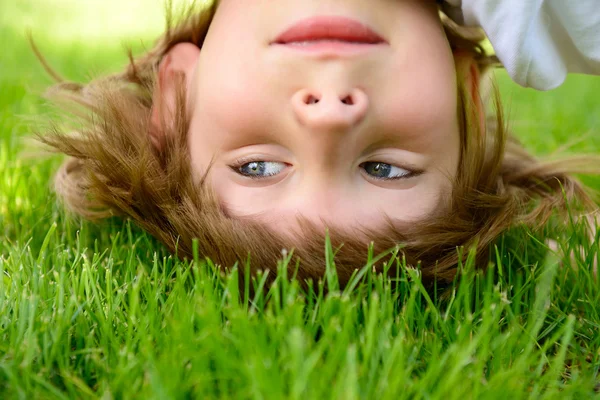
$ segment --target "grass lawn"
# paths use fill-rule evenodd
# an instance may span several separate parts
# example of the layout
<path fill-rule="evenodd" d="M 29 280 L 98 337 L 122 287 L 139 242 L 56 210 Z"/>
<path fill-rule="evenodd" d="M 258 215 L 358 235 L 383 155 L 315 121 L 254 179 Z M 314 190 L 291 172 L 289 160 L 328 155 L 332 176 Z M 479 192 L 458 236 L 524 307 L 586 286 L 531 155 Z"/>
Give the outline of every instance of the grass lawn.
<path fill-rule="evenodd" d="M 236 274 L 222 275 L 209 260 L 179 261 L 132 224 L 117 219 L 96 225 L 67 218 L 51 190 L 51 177 L 62 159 L 42 153 L 30 140 L 31 127 L 53 112 L 38 96 L 50 82 L 28 48 L 24 34 L 29 28 L 49 61 L 61 74 L 78 81 L 119 69 L 126 61 L 123 43 L 142 50 L 162 28 L 160 0 L 19 0 L 0 4 L 0 303 L 0 398 L 90 398 L 113 399 L 129 398 L 380 399 L 419 398 L 434 399 L 499 398 L 592 398 L 600 395 L 600 281 L 590 272 L 593 261 L 600 261 L 600 239 L 587 240 L 580 226 L 564 226 L 557 254 L 544 250 L 544 244 L 526 231 L 516 230 L 498 242 L 494 266 L 486 273 L 476 272 L 472 262 L 464 264 L 447 298 L 431 297 L 420 283 L 418 271 L 399 268 L 399 287 L 392 291 L 390 282 L 364 268 L 365 278 L 355 286 L 338 291 L 332 262 L 323 286 L 330 292 L 305 294 L 285 272 L 286 260 L 282 260 L 276 284 L 265 294 L 250 297 L 248 290 L 238 290 Z M 518 88 L 500 72 L 498 76 L 512 128 L 529 148 L 540 156 L 560 151 L 600 152 L 600 78 L 572 76 L 561 89 L 546 94 Z M 388 253 L 389 268 L 402 267 L 402 262 Z M 600 189 L 600 180 L 586 179 L 593 186 Z"/>

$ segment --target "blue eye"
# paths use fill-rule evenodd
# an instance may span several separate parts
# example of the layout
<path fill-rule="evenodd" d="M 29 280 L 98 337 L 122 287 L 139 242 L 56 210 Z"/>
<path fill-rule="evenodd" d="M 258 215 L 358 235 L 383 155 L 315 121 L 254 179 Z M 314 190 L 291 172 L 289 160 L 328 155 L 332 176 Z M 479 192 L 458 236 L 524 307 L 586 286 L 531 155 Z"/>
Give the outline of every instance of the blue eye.
<path fill-rule="evenodd" d="M 235 167 L 234 170 L 240 174 L 244 176 L 257 179 L 271 177 L 277 175 L 282 172 L 286 168 L 286 164 L 280 162 L 260 161 L 253 161 L 240 165 L 239 167 Z"/>
<path fill-rule="evenodd" d="M 359 166 L 370 176 L 376 179 L 383 180 L 396 180 L 408 178 L 416 175 L 415 172 L 411 171 L 395 166 L 386 163 L 378 162 L 365 162 Z"/>

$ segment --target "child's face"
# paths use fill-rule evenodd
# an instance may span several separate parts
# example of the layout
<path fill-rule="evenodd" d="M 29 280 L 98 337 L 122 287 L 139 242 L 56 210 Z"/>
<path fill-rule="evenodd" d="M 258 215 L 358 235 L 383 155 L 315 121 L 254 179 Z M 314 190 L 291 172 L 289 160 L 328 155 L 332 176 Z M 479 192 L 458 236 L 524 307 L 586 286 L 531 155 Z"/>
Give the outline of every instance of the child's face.
<path fill-rule="evenodd" d="M 209 180 L 230 215 L 252 217 L 284 230 L 289 229 L 298 215 L 335 225 L 376 227 L 385 222 L 385 216 L 402 221 L 414 221 L 442 210 L 459 162 L 459 137 L 457 117 L 457 83 L 453 57 L 433 0 L 222 0 L 200 53 L 197 64 L 189 79 L 191 112 L 190 145 L 193 166 L 199 175 L 211 165 Z M 299 21 L 316 16 L 343 16 L 362 22 L 380 35 L 386 42 L 375 45 L 361 45 L 360 51 L 318 50 L 303 51 L 301 46 L 272 44 L 278 36 Z"/>

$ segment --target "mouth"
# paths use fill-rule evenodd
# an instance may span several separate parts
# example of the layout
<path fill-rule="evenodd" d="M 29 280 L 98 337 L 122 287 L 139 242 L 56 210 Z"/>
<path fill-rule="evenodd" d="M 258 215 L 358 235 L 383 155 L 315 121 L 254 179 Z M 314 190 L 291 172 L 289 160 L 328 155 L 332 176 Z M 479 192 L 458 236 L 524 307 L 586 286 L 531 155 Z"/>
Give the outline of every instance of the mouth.
<path fill-rule="evenodd" d="M 334 16 L 323 16 L 305 19 L 292 26 L 277 37 L 271 44 L 310 52 L 335 51 L 359 51 L 387 44 L 387 42 L 374 30 L 358 21 L 347 18 Z"/>

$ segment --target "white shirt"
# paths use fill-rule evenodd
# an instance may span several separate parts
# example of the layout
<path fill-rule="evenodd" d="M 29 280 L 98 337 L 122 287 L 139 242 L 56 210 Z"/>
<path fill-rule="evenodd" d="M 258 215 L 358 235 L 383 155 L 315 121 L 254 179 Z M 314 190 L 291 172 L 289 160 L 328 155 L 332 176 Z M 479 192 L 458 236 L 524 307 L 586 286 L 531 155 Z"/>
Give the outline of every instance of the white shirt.
<path fill-rule="evenodd" d="M 543 90 L 553 89 L 563 83 L 568 73 L 580 73 L 600 75 L 600 0 L 447 0 L 449 16 L 461 23 L 471 26 L 481 26 L 485 31 L 500 60 L 514 81 L 523 86 Z"/>

